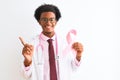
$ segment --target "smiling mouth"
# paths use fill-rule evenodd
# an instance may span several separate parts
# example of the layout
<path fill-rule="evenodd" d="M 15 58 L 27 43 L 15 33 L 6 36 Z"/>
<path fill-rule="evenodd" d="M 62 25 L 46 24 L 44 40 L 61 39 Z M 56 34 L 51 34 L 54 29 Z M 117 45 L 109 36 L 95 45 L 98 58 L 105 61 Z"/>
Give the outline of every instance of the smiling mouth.
<path fill-rule="evenodd" d="M 45 26 L 46 32 L 45 30 L 45 34 L 51 34 L 52 33 L 51 30 L 51 26 Z"/>
<path fill-rule="evenodd" d="M 50 28 L 52 26 L 45 26 L 45 28 Z"/>

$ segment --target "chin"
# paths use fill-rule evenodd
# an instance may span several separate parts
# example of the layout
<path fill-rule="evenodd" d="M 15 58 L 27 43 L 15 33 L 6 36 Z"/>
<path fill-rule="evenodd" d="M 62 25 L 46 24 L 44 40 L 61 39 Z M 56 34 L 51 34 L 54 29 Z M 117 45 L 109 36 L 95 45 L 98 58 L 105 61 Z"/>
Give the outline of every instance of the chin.
<path fill-rule="evenodd" d="M 51 34 L 53 32 L 44 32 L 47 34 Z"/>

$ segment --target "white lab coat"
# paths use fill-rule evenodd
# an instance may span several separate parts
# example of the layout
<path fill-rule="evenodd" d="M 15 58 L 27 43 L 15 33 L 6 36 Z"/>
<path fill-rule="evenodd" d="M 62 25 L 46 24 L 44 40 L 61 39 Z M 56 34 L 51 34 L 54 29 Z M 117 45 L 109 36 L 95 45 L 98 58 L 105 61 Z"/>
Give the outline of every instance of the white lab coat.
<path fill-rule="evenodd" d="M 67 41 L 63 38 L 61 37 L 63 36 L 58 36 L 57 34 L 58 53 L 56 60 L 58 61 L 58 66 L 59 74 L 58 78 L 59 76 L 59 80 L 69 80 L 73 79 L 71 77 L 72 73 L 73 75 L 75 70 L 76 72 L 76 69 L 80 66 L 76 65 L 75 60 L 75 56 L 72 52 L 72 50 L 68 50 L 70 51 L 66 50 L 69 49 L 65 47 L 69 46 L 65 44 L 67 44 Z M 24 77 L 28 80 L 44 80 L 43 78 L 44 68 L 43 63 L 44 65 L 44 57 L 43 57 L 44 55 L 42 53 L 42 48 L 40 45 L 36 51 L 36 47 L 35 46 L 35 51 L 33 59 L 32 65 L 31 65 L 29 70 L 25 70 L 24 64 L 23 67 L 23 73 Z M 37 36 L 33 41 L 33 45 L 36 46 L 39 44 L 39 37 Z M 64 51 L 65 50 L 67 51 Z"/>

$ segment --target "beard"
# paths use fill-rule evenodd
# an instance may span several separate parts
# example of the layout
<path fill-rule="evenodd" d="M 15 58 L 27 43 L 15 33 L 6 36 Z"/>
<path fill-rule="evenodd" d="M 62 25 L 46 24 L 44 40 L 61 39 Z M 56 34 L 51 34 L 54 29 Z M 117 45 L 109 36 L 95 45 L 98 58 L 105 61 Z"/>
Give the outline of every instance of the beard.
<path fill-rule="evenodd" d="M 53 33 L 51 32 L 45 32 L 45 34 L 48 34 L 46 35 Z"/>
<path fill-rule="evenodd" d="M 52 35 L 52 32 L 41 32 L 45 35 L 48 36 L 48 35 Z"/>

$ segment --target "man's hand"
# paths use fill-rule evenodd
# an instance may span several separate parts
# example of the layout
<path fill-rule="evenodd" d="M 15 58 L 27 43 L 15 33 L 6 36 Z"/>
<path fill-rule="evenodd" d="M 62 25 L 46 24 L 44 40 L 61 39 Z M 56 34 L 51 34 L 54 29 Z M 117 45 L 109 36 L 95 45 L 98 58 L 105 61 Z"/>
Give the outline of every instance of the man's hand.
<path fill-rule="evenodd" d="M 76 57 L 76 58 L 79 62 L 81 59 L 82 54 L 83 50 L 83 45 L 81 43 L 77 42 L 75 42 L 74 44 L 73 42 L 72 48 L 77 52 Z"/>
<path fill-rule="evenodd" d="M 24 59 L 24 64 L 26 67 L 30 65 L 32 62 L 32 58 L 34 49 L 33 45 L 32 45 L 25 43 L 25 40 L 24 42 L 23 38 L 19 37 L 20 40 L 24 47 L 23 46 L 22 53 L 23 57 L 24 55 L 25 61 Z"/>

